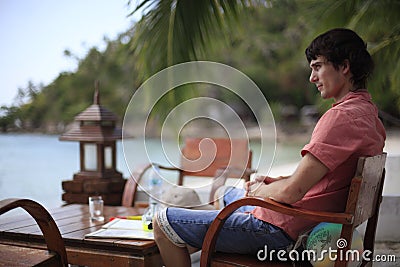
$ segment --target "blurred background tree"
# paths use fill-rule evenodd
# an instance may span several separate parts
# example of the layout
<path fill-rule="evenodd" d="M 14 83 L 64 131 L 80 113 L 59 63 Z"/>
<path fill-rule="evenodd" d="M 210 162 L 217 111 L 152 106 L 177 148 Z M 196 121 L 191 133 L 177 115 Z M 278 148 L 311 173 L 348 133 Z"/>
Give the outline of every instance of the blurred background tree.
<path fill-rule="evenodd" d="M 369 86 L 369 90 L 381 111 L 381 116 L 389 123 L 400 124 L 398 118 L 400 107 L 400 65 L 399 61 L 400 43 L 400 21 L 398 17 L 400 10 L 400 2 L 396 0 L 375 1 L 371 0 L 329 0 L 325 1 L 311 0 L 230 1 L 226 0 L 195 1 L 177 0 L 145 0 L 139 2 L 133 12 L 140 10 L 144 14 L 136 29 L 136 38 L 133 42 L 133 48 L 142 67 L 141 71 L 145 78 L 168 66 L 189 60 L 212 59 L 226 63 L 243 71 L 257 83 L 269 101 L 285 104 L 294 104 L 298 106 L 315 102 L 325 111 L 331 103 L 320 103 L 320 98 L 315 96 L 305 83 L 307 70 L 303 52 L 307 44 L 318 34 L 335 27 L 345 27 L 355 30 L 368 44 L 369 50 L 376 64 L 375 74 Z M 171 105 L 177 104 L 172 101 Z"/>
<path fill-rule="evenodd" d="M 14 106 L 0 108 L 1 129 L 21 129 L 47 131 L 51 129 L 61 131 L 80 112 L 93 103 L 94 81 L 99 80 L 102 103 L 122 118 L 129 100 L 136 90 L 148 77 L 169 66 L 193 60 L 209 60 L 227 64 L 245 73 L 257 84 L 268 100 L 276 118 L 280 119 L 280 112 L 286 107 L 300 108 L 306 105 L 317 105 L 322 113 L 331 105 L 326 101 L 321 101 L 317 90 L 308 81 L 310 71 L 303 50 L 316 35 L 335 27 L 345 27 L 355 30 L 367 43 L 376 65 L 375 71 L 368 88 L 380 110 L 380 114 L 387 126 L 400 125 L 400 56 L 400 21 L 398 17 L 400 10 L 400 0 L 351 0 L 328 0 L 324 1 L 312 0 L 204 0 L 200 1 L 180 0 L 145 0 L 141 1 L 127 1 L 133 13 L 141 13 L 143 18 L 115 40 L 106 40 L 106 51 L 99 51 L 95 48 L 90 49 L 85 57 L 80 59 L 67 49 L 64 54 L 77 61 L 78 67 L 75 72 L 61 73 L 52 83 L 45 85 L 29 82 L 25 88 L 20 88 Z M 197 96 L 201 93 L 193 87 L 184 87 L 172 91 L 161 101 L 155 114 L 169 109 L 186 99 Z M 233 101 L 230 94 L 222 94 L 217 97 L 227 102 Z"/>

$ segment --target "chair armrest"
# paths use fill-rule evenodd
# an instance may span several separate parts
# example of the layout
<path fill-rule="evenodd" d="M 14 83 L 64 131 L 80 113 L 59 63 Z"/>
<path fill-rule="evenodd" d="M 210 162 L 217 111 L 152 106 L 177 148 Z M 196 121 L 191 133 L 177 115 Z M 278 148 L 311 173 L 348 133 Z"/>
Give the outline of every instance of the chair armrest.
<path fill-rule="evenodd" d="M 351 224 L 354 218 L 352 214 L 328 212 L 323 212 L 301 209 L 292 207 L 292 206 L 280 203 L 268 198 L 265 199 L 253 197 L 245 197 L 231 203 L 221 210 L 210 226 L 205 236 L 202 247 L 201 262 L 200 266 L 204 267 L 208 266 L 213 252 L 214 252 L 217 238 L 220 231 L 227 218 L 235 211 L 242 206 L 248 205 L 261 207 L 292 216 L 297 216 L 302 218 L 320 222 L 328 222 L 344 224 Z"/>
<path fill-rule="evenodd" d="M 67 256 L 63 239 L 57 226 L 54 220 L 47 210 L 43 206 L 36 202 L 28 199 L 9 198 L 11 199 L 5 199 L 0 201 L 0 215 L 13 209 L 20 207 L 26 211 L 34 218 L 36 222 L 39 226 L 41 230 L 49 251 L 56 252 L 59 256 L 61 260 L 63 266 L 68 266 Z"/>

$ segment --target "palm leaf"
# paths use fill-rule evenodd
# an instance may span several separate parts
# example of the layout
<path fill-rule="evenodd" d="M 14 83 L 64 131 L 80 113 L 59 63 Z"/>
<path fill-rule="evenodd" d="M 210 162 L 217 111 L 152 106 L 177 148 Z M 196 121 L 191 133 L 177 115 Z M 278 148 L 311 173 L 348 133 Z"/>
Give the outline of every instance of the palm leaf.
<path fill-rule="evenodd" d="M 246 1 L 214 0 L 205 1 L 171 0 L 155 1 L 157 0 L 146 0 L 137 5 L 133 13 L 141 10 L 145 10 L 142 18 L 135 27 L 135 37 L 133 43 L 133 49 L 138 58 L 139 63 L 144 77 L 145 78 L 164 68 L 175 64 L 192 60 L 196 60 L 204 56 L 206 51 L 213 49 L 214 36 L 223 36 L 228 26 L 232 27 L 239 18 Z"/>

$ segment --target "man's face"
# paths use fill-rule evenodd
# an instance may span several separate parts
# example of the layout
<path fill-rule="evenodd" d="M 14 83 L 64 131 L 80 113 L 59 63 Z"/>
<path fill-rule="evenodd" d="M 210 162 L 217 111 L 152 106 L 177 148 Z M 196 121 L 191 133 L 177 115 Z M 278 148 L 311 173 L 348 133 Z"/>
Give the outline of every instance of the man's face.
<path fill-rule="evenodd" d="M 348 80 L 345 74 L 349 72 L 344 69 L 348 67 L 343 66 L 339 66 L 339 69 L 335 69 L 332 63 L 327 61 L 325 57 L 319 56 L 315 60 L 310 61 L 311 74 L 309 80 L 316 85 L 318 90 L 320 93 L 322 98 L 326 99 L 330 98 L 334 98 L 336 102 L 340 100 L 344 95 L 348 93 L 351 88 L 351 84 L 348 84 Z"/>

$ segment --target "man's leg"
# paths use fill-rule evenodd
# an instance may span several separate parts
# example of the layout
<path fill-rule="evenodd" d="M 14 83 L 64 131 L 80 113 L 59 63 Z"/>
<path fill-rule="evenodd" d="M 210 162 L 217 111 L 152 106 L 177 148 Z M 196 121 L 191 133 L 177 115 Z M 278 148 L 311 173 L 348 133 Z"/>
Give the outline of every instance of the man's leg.
<path fill-rule="evenodd" d="M 219 210 L 191 210 L 179 208 L 169 208 L 157 213 L 154 224 L 155 238 L 166 266 L 190 266 L 190 253 L 193 251 L 188 249 L 188 244 L 197 248 L 201 248 L 204 238 L 209 226 L 218 214 Z M 234 212 L 226 221 L 220 232 L 216 248 L 219 251 L 231 253 L 252 254 L 256 253 L 267 244 L 270 249 L 280 249 L 285 248 L 294 242 L 280 229 L 255 218 L 247 212 Z"/>
<path fill-rule="evenodd" d="M 181 267 L 187 267 L 191 265 L 191 261 L 189 252 L 187 247 L 178 247 L 167 238 L 164 233 L 160 228 L 158 224 L 157 220 L 154 220 L 153 225 L 155 240 L 160 251 L 160 253 L 166 267 L 172 266 Z"/>
<path fill-rule="evenodd" d="M 158 212 L 153 220 L 153 224 L 155 240 L 159 248 L 161 255 L 166 266 L 191 266 L 191 261 L 190 254 L 200 250 L 204 236 L 207 230 L 205 226 L 210 224 L 219 212 L 216 210 L 194 210 L 179 208 L 168 208 Z M 180 236 L 184 236 L 189 239 L 184 240 Z M 193 243 L 195 247 L 189 246 Z"/>

